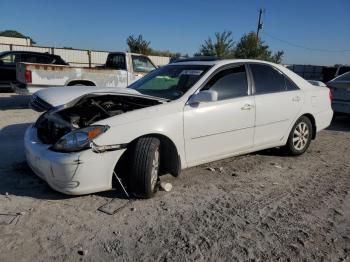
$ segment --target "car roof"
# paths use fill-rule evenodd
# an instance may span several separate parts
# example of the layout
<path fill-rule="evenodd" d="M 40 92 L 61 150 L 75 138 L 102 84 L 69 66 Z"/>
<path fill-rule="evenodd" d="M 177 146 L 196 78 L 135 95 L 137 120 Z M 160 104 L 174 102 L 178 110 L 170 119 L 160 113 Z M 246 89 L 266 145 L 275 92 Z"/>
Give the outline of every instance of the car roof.
<path fill-rule="evenodd" d="M 171 64 L 174 65 L 209 65 L 211 66 L 216 65 L 220 66 L 233 63 L 254 63 L 267 64 L 277 66 L 279 65 L 269 62 L 260 60 L 250 59 L 221 59 L 205 60 L 197 59 L 199 60 L 193 59 L 190 60 L 181 61 L 177 62 Z"/>
<path fill-rule="evenodd" d="M 54 56 L 58 56 L 58 55 L 47 53 L 39 52 L 27 51 L 21 50 L 18 50 L 14 51 L 5 51 L 0 53 L 0 55 L 9 54 L 14 54 L 18 53 L 16 54 L 26 53 L 38 55 L 45 55 Z"/>

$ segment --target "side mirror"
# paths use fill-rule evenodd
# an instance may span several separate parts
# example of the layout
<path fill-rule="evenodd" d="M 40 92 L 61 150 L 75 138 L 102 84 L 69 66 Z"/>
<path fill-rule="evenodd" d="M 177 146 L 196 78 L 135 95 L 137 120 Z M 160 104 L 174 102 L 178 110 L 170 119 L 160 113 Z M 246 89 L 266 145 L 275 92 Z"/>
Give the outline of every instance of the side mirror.
<path fill-rule="evenodd" d="M 189 103 L 190 104 L 200 103 L 205 102 L 210 102 L 217 101 L 218 99 L 218 93 L 215 91 L 209 90 L 205 90 L 203 91 L 198 92 L 200 93 L 195 94 L 190 98 Z"/>

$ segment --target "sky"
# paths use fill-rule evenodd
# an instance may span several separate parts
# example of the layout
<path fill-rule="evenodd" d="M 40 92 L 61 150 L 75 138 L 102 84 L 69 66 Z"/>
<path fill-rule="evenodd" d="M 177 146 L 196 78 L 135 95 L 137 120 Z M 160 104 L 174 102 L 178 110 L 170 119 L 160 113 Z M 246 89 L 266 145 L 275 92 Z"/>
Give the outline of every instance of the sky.
<path fill-rule="evenodd" d="M 191 55 L 196 52 L 204 41 L 217 32 L 232 31 L 233 40 L 237 43 L 242 35 L 251 31 L 256 31 L 259 7 L 265 9 L 261 39 L 275 51 L 281 50 L 285 52 L 283 63 L 290 64 L 310 64 L 319 65 L 350 64 L 350 0 L 320 0 L 316 1 L 290 0 L 279 1 L 275 0 L 268 1 L 202 0 L 147 0 L 120 1 L 106 0 L 61 0 L 57 1 L 43 0 L 1 0 L 0 31 L 10 29 L 16 30 L 33 38 L 41 46 L 68 47 L 110 51 L 123 51 L 127 50 L 126 40 L 128 36 L 142 34 L 144 38 L 150 42 L 153 49 L 173 51 Z"/>

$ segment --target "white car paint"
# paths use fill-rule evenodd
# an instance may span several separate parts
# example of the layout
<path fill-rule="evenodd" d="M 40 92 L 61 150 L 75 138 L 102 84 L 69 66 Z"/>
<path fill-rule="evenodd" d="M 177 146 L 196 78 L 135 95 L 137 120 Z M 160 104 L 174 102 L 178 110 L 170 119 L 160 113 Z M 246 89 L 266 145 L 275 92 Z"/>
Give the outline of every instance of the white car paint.
<path fill-rule="evenodd" d="M 308 82 L 315 86 L 318 86 L 327 87 L 327 86 L 324 82 L 315 80 L 307 80 Z"/>
<path fill-rule="evenodd" d="M 333 115 L 329 95 L 329 89 L 322 87 L 315 87 L 299 76 L 282 66 L 266 62 L 254 60 L 223 60 L 213 61 L 182 62 L 177 64 L 204 65 L 213 66 L 180 98 L 170 102 L 128 112 L 93 123 L 93 125 L 109 125 L 109 130 L 95 139 L 94 143 L 99 146 L 127 144 L 142 136 L 152 134 L 162 135 L 170 139 L 176 147 L 181 163 L 181 169 L 236 155 L 243 154 L 263 149 L 285 145 L 289 134 L 296 120 L 301 116 L 307 114 L 314 118 L 317 132 L 329 126 Z M 73 153 L 60 153 L 51 151 L 48 145 L 43 144 L 36 136 L 36 127 L 32 126 L 27 129 L 25 136 L 25 148 L 28 162 L 34 172 L 48 182 L 50 186 L 59 191 L 68 194 L 84 194 L 111 189 L 113 170 L 125 149 L 101 153 L 96 153 L 89 149 Z M 198 93 L 204 82 L 218 69 L 226 65 L 241 63 L 258 63 L 267 64 L 277 69 L 291 79 L 301 90 L 291 91 L 262 95 L 251 94 L 243 97 L 217 101 L 200 103 L 196 106 L 190 103 L 191 96 Z M 52 96 L 64 101 L 65 93 L 57 91 Z M 135 94 L 135 90 L 130 90 L 129 96 Z"/>
<path fill-rule="evenodd" d="M 41 97 L 39 98 L 48 103 L 54 107 L 60 106 L 66 104 L 76 98 L 89 93 L 96 92 L 113 92 L 127 94 L 139 94 L 138 92 L 132 89 L 121 88 L 113 87 L 102 87 L 80 86 L 72 86 L 66 87 L 53 87 L 49 89 L 42 89 L 34 93 L 32 100 L 35 97 Z"/>

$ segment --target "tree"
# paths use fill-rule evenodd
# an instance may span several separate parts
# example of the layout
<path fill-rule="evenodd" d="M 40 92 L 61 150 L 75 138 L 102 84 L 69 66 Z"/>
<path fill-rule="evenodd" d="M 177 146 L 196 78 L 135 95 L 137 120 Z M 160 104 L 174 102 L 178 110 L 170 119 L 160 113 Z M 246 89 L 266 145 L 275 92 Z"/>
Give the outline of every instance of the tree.
<path fill-rule="evenodd" d="M 237 58 L 250 59 L 257 59 L 269 61 L 277 63 L 281 63 L 284 53 L 283 51 L 277 51 L 277 52 L 273 54 L 268 45 L 264 44 L 264 42 L 260 40 L 254 32 L 250 32 L 250 33 L 243 35 L 239 42 L 238 43 L 235 50 L 235 57 Z"/>
<path fill-rule="evenodd" d="M 172 58 L 172 59 L 176 59 L 180 57 L 189 56 L 187 55 L 188 54 L 184 55 L 179 52 L 172 52 L 168 50 L 165 51 L 157 50 L 150 48 L 150 53 L 149 53 L 150 55 L 159 56 L 164 56 Z"/>
<path fill-rule="evenodd" d="M 21 38 L 29 38 L 32 44 L 36 44 L 36 42 L 30 37 L 26 36 L 19 32 L 14 30 L 5 30 L 0 32 L 0 36 L 10 37 Z"/>
<path fill-rule="evenodd" d="M 156 50 L 150 47 L 150 41 L 148 41 L 144 40 L 142 35 L 137 36 L 136 38 L 133 34 L 127 38 L 127 44 L 129 48 L 130 52 L 138 53 L 146 55 L 163 56 L 174 58 L 178 58 L 183 56 L 181 53 L 177 52 L 172 52 L 168 50 L 164 51 L 158 50 Z"/>
<path fill-rule="evenodd" d="M 199 53 L 196 53 L 195 56 L 215 56 L 221 58 L 233 58 L 234 56 L 234 42 L 231 36 L 233 32 L 227 31 L 229 32 L 223 31 L 225 32 L 219 33 L 220 32 L 215 33 L 215 40 L 214 40 L 210 37 L 202 44 L 200 48 Z"/>
<path fill-rule="evenodd" d="M 128 37 L 126 42 L 129 48 L 130 52 L 138 53 L 142 54 L 147 55 L 149 54 L 151 50 L 149 46 L 151 42 L 144 40 L 142 35 L 140 35 L 137 37 L 136 37 L 133 35 L 132 35 Z"/>

